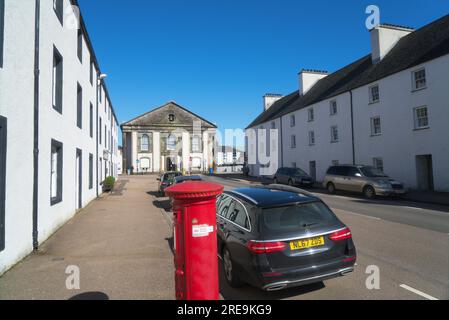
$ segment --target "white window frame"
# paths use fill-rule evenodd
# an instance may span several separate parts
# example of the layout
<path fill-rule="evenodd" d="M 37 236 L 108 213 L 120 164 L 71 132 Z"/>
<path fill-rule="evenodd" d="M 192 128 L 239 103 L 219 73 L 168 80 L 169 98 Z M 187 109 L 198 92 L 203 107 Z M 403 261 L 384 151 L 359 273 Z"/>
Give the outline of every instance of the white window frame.
<path fill-rule="evenodd" d="M 143 134 L 141 137 L 140 146 L 140 150 L 146 152 L 150 151 L 150 138 L 148 134 Z M 146 140 L 146 144 L 144 144 L 144 140 Z"/>
<path fill-rule="evenodd" d="M 382 131 L 381 120 L 380 116 L 375 116 L 370 119 L 371 132 L 371 136 L 377 136 L 382 135 Z M 375 123 L 376 120 L 379 120 L 378 127 L 378 129 L 377 127 Z M 377 132 L 376 129 L 377 129 L 379 130 Z"/>
<path fill-rule="evenodd" d="M 384 171 L 384 162 L 382 157 L 374 157 L 373 160 L 373 166 L 378 169 L 380 169 L 383 173 Z M 382 165 L 379 165 L 380 164 Z"/>
<path fill-rule="evenodd" d="M 290 118 L 290 127 L 295 127 L 296 125 L 296 119 L 295 115 L 291 115 Z"/>
<path fill-rule="evenodd" d="M 200 153 L 201 151 L 201 140 L 200 136 L 196 135 L 195 134 L 192 138 L 192 153 Z"/>
<path fill-rule="evenodd" d="M 331 143 L 338 143 L 339 141 L 339 135 L 338 126 L 332 126 L 331 129 Z M 335 138 L 335 134 L 333 133 L 336 133 L 336 140 Z"/>
<path fill-rule="evenodd" d="M 412 91 L 417 91 L 422 90 L 427 88 L 427 76 L 426 69 L 424 68 L 419 68 L 421 69 L 414 70 L 412 73 Z M 422 79 L 418 79 L 417 80 L 416 75 L 421 72 L 424 72 L 424 78 Z M 423 81 L 424 83 L 422 86 L 418 87 L 417 83 L 420 81 Z"/>
<path fill-rule="evenodd" d="M 291 135 L 291 149 L 295 149 L 296 147 L 296 137 L 295 135 Z"/>
<path fill-rule="evenodd" d="M 337 114 L 338 112 L 338 107 L 337 100 L 334 100 L 330 101 L 330 115 L 333 116 Z"/>
<path fill-rule="evenodd" d="M 315 144 L 315 132 L 313 131 L 309 131 L 309 146 L 314 146 Z"/>
<path fill-rule="evenodd" d="M 309 108 L 308 111 L 308 122 L 312 122 L 316 119 L 315 118 L 314 108 Z"/>
<path fill-rule="evenodd" d="M 374 85 L 369 87 L 369 103 L 372 104 L 380 102 L 380 88 L 378 84 Z M 373 93 L 373 89 L 374 89 L 377 88 L 377 99 L 374 99 Z"/>
<path fill-rule="evenodd" d="M 417 130 L 426 129 L 430 128 L 429 115 L 428 107 L 426 106 L 422 106 L 414 108 L 414 129 Z M 421 110 L 425 110 L 426 111 L 426 115 L 425 120 L 426 118 L 427 124 L 425 125 L 419 125 L 420 119 L 418 116 L 418 112 Z M 422 119 L 424 119 L 423 117 Z"/>

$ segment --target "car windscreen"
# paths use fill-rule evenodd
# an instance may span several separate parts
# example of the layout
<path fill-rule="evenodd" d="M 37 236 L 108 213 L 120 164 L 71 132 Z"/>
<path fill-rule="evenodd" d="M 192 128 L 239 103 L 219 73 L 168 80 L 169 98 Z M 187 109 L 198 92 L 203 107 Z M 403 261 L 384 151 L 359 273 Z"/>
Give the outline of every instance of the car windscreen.
<path fill-rule="evenodd" d="M 297 176 L 307 176 L 307 172 L 306 174 L 302 169 L 296 168 L 294 169 L 293 170 L 293 174 Z"/>
<path fill-rule="evenodd" d="M 286 233 L 314 226 L 331 221 L 335 220 L 336 216 L 328 208 L 323 202 L 312 202 L 310 203 L 298 204 L 281 207 L 270 208 L 262 209 L 262 213 L 260 218 L 261 230 L 266 233 L 275 233 L 286 232 Z"/>
<path fill-rule="evenodd" d="M 374 167 L 371 167 L 367 166 L 365 167 L 361 167 L 360 169 L 364 176 L 372 178 L 381 177 L 387 177 L 381 170 Z"/>
<path fill-rule="evenodd" d="M 166 174 L 165 175 L 163 181 L 166 182 L 173 183 L 175 178 L 175 177 L 179 176 L 175 173 L 168 173 Z"/>

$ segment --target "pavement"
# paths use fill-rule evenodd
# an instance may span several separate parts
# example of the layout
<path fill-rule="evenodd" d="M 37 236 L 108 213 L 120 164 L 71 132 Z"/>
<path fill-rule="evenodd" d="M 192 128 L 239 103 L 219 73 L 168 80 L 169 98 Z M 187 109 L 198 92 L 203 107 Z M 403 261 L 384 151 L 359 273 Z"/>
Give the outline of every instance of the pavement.
<path fill-rule="evenodd" d="M 119 178 L 116 192 L 94 201 L 45 243 L 38 252 L 31 255 L 0 278 L 0 299 L 141 299 L 170 300 L 175 298 L 170 203 L 168 198 L 157 196 L 157 176 L 132 176 Z M 222 267 L 220 262 L 220 292 L 223 300 L 270 300 L 277 299 L 300 300 L 373 300 L 393 299 L 408 300 L 449 299 L 449 207 L 399 200 L 381 199 L 369 201 L 351 194 L 328 195 L 319 189 L 309 190 L 322 198 L 352 230 L 358 254 L 358 259 L 355 272 L 347 276 L 311 285 L 275 292 L 266 292 L 247 286 L 237 289 L 229 287 L 224 279 Z M 222 184 L 227 189 L 257 184 L 261 182 L 217 177 L 203 177 L 206 180 Z M 70 290 L 66 288 L 68 266 L 77 266 L 80 271 L 80 290 Z M 380 288 L 369 290 L 366 284 L 373 270 L 378 270 Z"/>
<path fill-rule="evenodd" d="M 39 251 L 30 255 L 0 278 L 0 299 L 56 299 L 60 300 L 73 299 L 110 299 L 114 300 L 129 299 L 175 299 L 174 282 L 173 256 L 170 248 L 171 228 L 161 210 L 152 203 L 155 199 L 154 192 L 157 188 L 157 182 L 155 177 L 134 176 L 119 178 L 117 190 L 112 194 L 105 195 L 94 201 L 57 232 L 41 247 Z M 66 281 L 69 276 L 66 272 L 68 266 L 75 266 L 79 268 L 80 280 L 80 290 L 67 290 Z"/>

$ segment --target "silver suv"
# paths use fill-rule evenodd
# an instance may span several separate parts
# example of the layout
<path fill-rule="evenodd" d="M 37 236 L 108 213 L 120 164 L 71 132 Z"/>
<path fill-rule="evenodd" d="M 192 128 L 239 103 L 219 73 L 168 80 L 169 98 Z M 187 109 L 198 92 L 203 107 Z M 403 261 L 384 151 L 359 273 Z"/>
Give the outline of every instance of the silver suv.
<path fill-rule="evenodd" d="M 381 196 L 387 196 L 402 195 L 406 193 L 406 190 L 403 184 L 390 178 L 380 170 L 371 166 L 357 165 L 340 165 L 338 166 L 333 166 L 329 168 L 324 179 L 323 185 L 329 193 L 333 194 L 337 190 L 356 192 L 363 193 L 368 198 L 374 198 L 376 195 Z"/>

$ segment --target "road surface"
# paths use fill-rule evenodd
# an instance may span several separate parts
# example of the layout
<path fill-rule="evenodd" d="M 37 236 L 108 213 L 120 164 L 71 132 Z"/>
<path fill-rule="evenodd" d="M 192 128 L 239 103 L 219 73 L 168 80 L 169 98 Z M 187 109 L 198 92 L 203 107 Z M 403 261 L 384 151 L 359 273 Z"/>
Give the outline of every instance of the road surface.
<path fill-rule="evenodd" d="M 341 220 L 351 228 L 358 253 L 356 271 L 348 276 L 327 281 L 323 283 L 276 292 L 264 292 L 247 286 L 235 290 L 226 285 L 221 271 L 221 293 L 225 299 L 414 299 L 449 299 L 449 207 L 421 204 L 407 201 L 386 199 L 366 200 L 362 197 L 349 194 L 328 195 L 319 190 L 308 190 L 318 196 L 330 206 Z M 206 180 L 222 184 L 227 189 L 250 186 L 257 183 L 231 178 L 205 177 Z M 378 271 L 380 276 L 380 289 L 368 289 L 366 284 L 369 277 Z"/>

